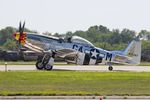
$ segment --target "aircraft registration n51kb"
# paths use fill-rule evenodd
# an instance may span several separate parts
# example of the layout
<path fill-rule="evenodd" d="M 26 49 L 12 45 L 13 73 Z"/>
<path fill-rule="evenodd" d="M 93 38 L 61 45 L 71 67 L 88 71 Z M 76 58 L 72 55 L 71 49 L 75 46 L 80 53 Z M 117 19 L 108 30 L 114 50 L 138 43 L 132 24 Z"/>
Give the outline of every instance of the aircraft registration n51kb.
<path fill-rule="evenodd" d="M 113 70 L 112 63 L 129 64 L 135 65 L 140 64 L 141 54 L 141 42 L 139 36 L 132 40 L 125 50 L 121 51 L 109 51 L 96 47 L 90 42 L 85 39 L 78 36 L 74 36 L 65 39 L 51 36 L 41 35 L 30 33 L 24 32 L 25 22 L 22 26 L 21 23 L 20 21 L 19 30 L 19 31 L 13 34 L 15 39 L 20 45 L 25 47 L 38 53 L 40 55 L 39 56 L 36 63 L 36 68 L 40 70 L 44 70 L 42 69 L 48 70 L 52 70 L 54 62 L 55 57 L 60 57 L 65 59 L 65 61 L 81 65 L 91 65 L 100 64 L 98 63 L 106 64 L 110 67 L 108 67 L 109 70 Z M 31 40 L 37 43 L 41 43 L 42 47 L 38 46 L 34 44 L 31 44 Z"/>

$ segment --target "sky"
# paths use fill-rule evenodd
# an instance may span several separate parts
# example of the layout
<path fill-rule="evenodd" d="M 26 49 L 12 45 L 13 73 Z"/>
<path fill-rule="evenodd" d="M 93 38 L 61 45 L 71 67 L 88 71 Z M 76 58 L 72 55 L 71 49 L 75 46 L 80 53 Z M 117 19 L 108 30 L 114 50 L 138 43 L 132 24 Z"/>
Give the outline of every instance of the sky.
<path fill-rule="evenodd" d="M 118 29 L 123 30 L 121 29 L 127 28 L 131 30 L 135 30 L 136 32 L 140 32 L 140 30 L 144 30 L 145 29 L 149 31 L 150 31 L 150 0 L 0 0 L 0 29 L 4 28 L 8 26 L 18 27 L 19 23 L 19 21 L 25 21 L 26 23 L 26 27 L 32 30 L 35 30 L 39 32 L 64 33 L 71 31 L 73 32 L 77 30 L 83 30 L 83 31 L 87 30 L 90 26 L 99 25 L 103 25 L 107 27 L 112 30 L 113 29 Z"/>

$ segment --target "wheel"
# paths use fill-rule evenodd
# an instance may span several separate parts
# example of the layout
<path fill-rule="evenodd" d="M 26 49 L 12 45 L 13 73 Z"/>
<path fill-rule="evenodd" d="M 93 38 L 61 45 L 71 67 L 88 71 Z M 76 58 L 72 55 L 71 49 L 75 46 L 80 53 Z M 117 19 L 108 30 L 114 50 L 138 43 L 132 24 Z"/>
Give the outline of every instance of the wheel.
<path fill-rule="evenodd" d="M 42 70 L 44 67 L 43 63 L 38 61 L 36 63 L 36 68 L 40 70 Z"/>
<path fill-rule="evenodd" d="M 109 71 L 112 71 L 114 69 L 112 68 L 114 67 L 110 66 L 108 67 Z"/>
<path fill-rule="evenodd" d="M 52 70 L 53 68 L 53 66 L 49 64 L 46 64 L 44 68 L 47 70 Z"/>

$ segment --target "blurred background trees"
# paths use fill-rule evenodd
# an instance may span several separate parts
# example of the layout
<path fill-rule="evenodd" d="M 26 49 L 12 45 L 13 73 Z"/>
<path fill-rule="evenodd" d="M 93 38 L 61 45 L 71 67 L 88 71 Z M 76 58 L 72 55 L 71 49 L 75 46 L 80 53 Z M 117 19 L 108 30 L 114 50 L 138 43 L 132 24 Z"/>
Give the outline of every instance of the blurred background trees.
<path fill-rule="evenodd" d="M 59 37 L 68 37 L 76 35 L 84 38 L 88 40 L 94 44 L 95 46 L 108 50 L 123 50 L 133 38 L 135 38 L 137 34 L 135 31 L 127 29 L 120 30 L 118 29 L 109 30 L 107 27 L 100 25 L 98 26 L 97 25 L 89 27 L 86 31 L 78 30 L 74 32 L 69 31 L 63 34 L 56 33 L 52 33 L 46 32 L 42 34 L 47 35 L 51 35 Z M 0 30 L 0 47 L 5 49 L 12 50 L 16 50 L 17 48 L 16 43 L 13 38 L 13 33 L 17 31 L 17 29 L 13 27 L 7 27 L 5 28 Z M 141 32 L 139 32 L 140 36 L 144 37 L 147 41 L 143 40 L 142 45 L 142 51 L 150 49 L 150 32 L 146 30 L 141 30 Z M 28 29 L 25 29 L 26 32 L 35 33 L 37 33 L 37 31 L 33 31 Z"/>

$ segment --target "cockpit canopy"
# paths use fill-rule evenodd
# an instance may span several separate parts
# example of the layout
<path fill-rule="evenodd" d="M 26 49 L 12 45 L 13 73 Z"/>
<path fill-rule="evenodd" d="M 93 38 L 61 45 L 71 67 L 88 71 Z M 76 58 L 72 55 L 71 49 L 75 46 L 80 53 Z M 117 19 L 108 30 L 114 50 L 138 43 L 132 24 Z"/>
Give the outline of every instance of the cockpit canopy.
<path fill-rule="evenodd" d="M 77 43 L 86 45 L 91 46 L 93 47 L 94 45 L 92 43 L 85 39 L 81 37 L 77 36 L 72 36 L 71 41 L 73 43 Z"/>

